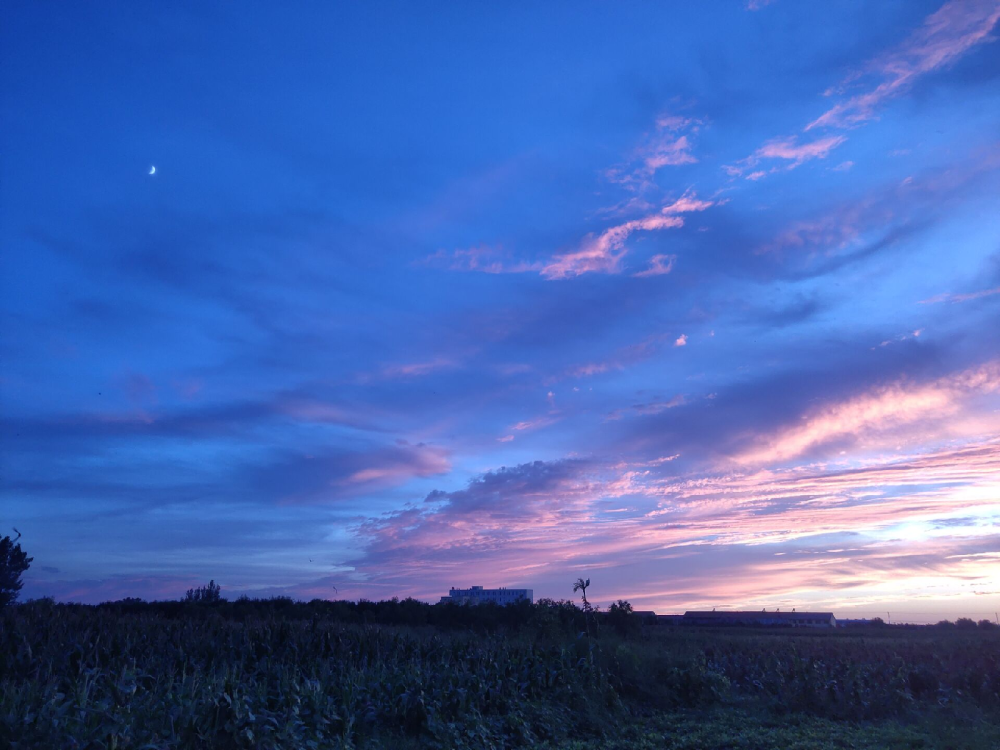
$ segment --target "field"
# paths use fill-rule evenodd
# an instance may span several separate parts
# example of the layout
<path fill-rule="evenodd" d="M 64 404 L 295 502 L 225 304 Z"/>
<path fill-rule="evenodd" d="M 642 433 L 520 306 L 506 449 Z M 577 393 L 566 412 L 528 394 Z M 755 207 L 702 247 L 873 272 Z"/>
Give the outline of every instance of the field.
<path fill-rule="evenodd" d="M 581 750 L 610 748 L 1000 748 L 1000 630 L 884 629 L 826 632 L 641 628 L 635 620 L 581 619 L 582 612 L 563 602 L 491 612 L 491 608 L 434 608 L 414 602 L 378 605 L 272 602 L 223 603 L 219 606 L 168 604 L 89 607 L 40 602 L 13 607 L 0 615 L 0 747 L 37 748 L 466 748 L 538 747 Z"/>

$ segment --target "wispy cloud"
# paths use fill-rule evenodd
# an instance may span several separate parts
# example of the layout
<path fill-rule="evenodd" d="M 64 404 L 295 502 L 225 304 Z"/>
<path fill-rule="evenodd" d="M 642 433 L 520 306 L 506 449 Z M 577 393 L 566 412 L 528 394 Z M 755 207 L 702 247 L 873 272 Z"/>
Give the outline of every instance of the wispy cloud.
<path fill-rule="evenodd" d="M 552 280 L 567 279 L 587 273 L 620 273 L 622 260 L 627 253 L 626 242 L 631 235 L 637 232 L 649 232 L 682 227 L 685 223 L 682 214 L 704 210 L 714 205 L 715 201 L 699 199 L 693 191 L 688 191 L 679 198 L 662 206 L 659 212 L 623 222 L 587 236 L 576 250 L 556 255 L 546 263 L 521 261 L 511 261 L 498 249 L 483 246 L 449 252 L 441 250 L 422 259 L 418 264 L 450 270 L 499 274 L 537 272 L 543 277 Z M 667 274 L 672 268 L 676 256 L 659 254 L 651 259 L 649 269 L 634 275 L 645 276 Z"/>
<path fill-rule="evenodd" d="M 850 128 L 876 118 L 878 109 L 883 103 L 908 91 L 921 76 L 953 63 L 976 45 L 993 41 L 992 31 L 1000 17 L 1000 4 L 995 0 L 950 0 L 925 20 L 924 24 L 896 48 L 871 60 L 865 67 L 850 74 L 840 85 L 824 92 L 829 96 L 842 94 L 853 88 L 867 85 L 869 89 L 836 104 L 804 127 L 806 132 L 818 127 L 837 128 Z M 730 176 L 756 181 L 775 171 L 794 169 L 807 161 L 826 158 L 836 148 L 847 140 L 843 135 L 830 135 L 801 145 L 795 136 L 771 139 L 749 157 L 724 168 Z M 789 162 L 782 167 L 773 167 L 768 170 L 757 168 L 766 160 L 776 159 Z M 840 171 L 851 169 L 853 161 L 845 161 L 833 169 Z"/>
<path fill-rule="evenodd" d="M 541 274 L 548 279 L 566 279 L 590 272 L 617 273 L 621 271 L 621 262 L 627 251 L 625 244 L 631 234 L 638 231 L 653 231 L 684 226 L 684 220 L 679 214 L 704 210 L 714 205 L 713 201 L 699 200 L 693 192 L 688 192 L 676 200 L 664 206 L 659 213 L 622 223 L 604 230 L 596 236 L 590 235 L 579 250 L 555 256 L 553 260 L 542 269 Z"/>
<path fill-rule="evenodd" d="M 933 304 L 945 302 L 954 303 L 959 303 L 973 300 L 1000 294 L 1000 287 L 998 287 L 975 292 L 958 294 L 944 293 L 934 296 L 925 300 L 921 300 L 919 304 Z"/>
<path fill-rule="evenodd" d="M 431 360 L 398 364 L 386 365 L 381 369 L 380 376 L 386 379 L 400 379 L 420 377 L 439 371 L 453 369 L 460 366 L 460 362 L 454 358 L 440 357 Z"/>
<path fill-rule="evenodd" d="M 618 420 L 628 415 L 642 416 L 659 414 L 667 410 L 686 404 L 686 398 L 682 395 L 677 395 L 670 399 L 666 400 L 658 400 L 645 403 L 634 404 L 628 407 L 615 410 L 606 416 L 606 420 L 611 421 Z M 666 460 L 671 460 L 677 456 L 666 458 Z"/>
<path fill-rule="evenodd" d="M 566 279 L 590 272 L 607 273 L 619 273 L 621 261 L 626 253 L 625 242 L 635 231 L 653 231 L 684 226 L 683 218 L 659 214 L 629 221 L 606 229 L 596 236 L 586 238 L 579 250 L 555 256 L 541 271 L 542 276 L 549 279 Z"/>
<path fill-rule="evenodd" d="M 656 276 L 668 274 L 672 271 L 677 258 L 677 255 L 656 254 L 650 260 L 650 264 L 648 268 L 632 275 L 639 277 L 643 277 Z"/>
<path fill-rule="evenodd" d="M 621 347 L 609 358 L 572 367 L 565 373 L 565 377 L 578 378 L 592 376 L 612 371 L 620 371 L 638 362 L 646 360 L 654 354 L 668 338 L 665 334 L 656 334 L 636 343 Z"/>
<path fill-rule="evenodd" d="M 787 249 L 800 249 L 808 252 L 802 257 L 846 255 L 845 250 L 855 251 L 861 258 L 867 252 L 883 246 L 947 215 L 947 209 L 951 201 L 983 185 L 984 178 L 994 174 L 1000 160 L 1000 155 L 995 146 L 975 152 L 973 157 L 963 162 L 953 162 L 943 169 L 931 169 L 900 182 L 895 181 L 874 188 L 858 198 L 827 206 L 813 216 L 793 221 L 772 240 L 756 249 L 757 254 L 778 253 Z M 942 296 L 932 301 L 945 301 Z"/>
<path fill-rule="evenodd" d="M 890 339 L 883 340 L 877 347 L 880 348 L 889 346 L 893 344 L 916 339 L 920 337 L 923 333 L 923 329 L 917 329 L 907 333 L 901 334 Z M 872 350 L 878 348 L 873 346 Z"/>
<path fill-rule="evenodd" d="M 518 261 L 512 260 L 509 255 L 500 248 L 482 245 L 465 249 L 458 249 L 451 252 L 440 250 L 418 261 L 419 265 L 455 271 L 466 271 L 493 274 L 513 274 L 539 271 L 543 265 L 536 262 Z"/>
<path fill-rule="evenodd" d="M 725 170 L 732 176 L 740 176 L 764 162 L 778 160 L 785 163 L 780 166 L 772 167 L 770 171 L 791 170 L 810 160 L 827 158 L 831 151 L 846 141 L 844 136 L 830 136 L 799 144 L 797 137 L 791 136 L 768 141 L 750 156 L 734 165 L 726 166 Z M 765 171 L 757 169 L 747 174 L 746 179 L 757 180 L 767 175 Z"/>
<path fill-rule="evenodd" d="M 1000 18 L 1000 5 L 994 0 L 951 0 L 926 19 L 922 27 L 916 30 L 898 47 L 872 60 L 862 69 L 853 73 L 837 88 L 826 93 L 830 94 L 841 93 L 854 87 L 868 84 L 871 88 L 836 104 L 806 126 L 807 131 L 817 127 L 851 127 L 875 118 L 879 107 L 885 102 L 908 91 L 921 76 L 953 63 L 975 46 L 995 40 L 991 33 Z"/>
<path fill-rule="evenodd" d="M 531 431 L 552 425 L 558 421 L 558 414 L 554 413 L 550 413 L 545 415 L 528 420 L 518 422 L 510 426 L 510 429 L 516 431 Z"/>
<path fill-rule="evenodd" d="M 698 132 L 703 124 L 702 120 L 668 113 L 664 113 L 656 118 L 654 131 L 644 138 L 642 145 L 638 148 L 627 163 L 611 168 L 604 173 L 608 180 L 633 192 L 641 193 L 655 187 L 651 181 L 655 174 L 664 167 L 697 163 L 697 158 L 692 154 L 694 137 Z"/>
<path fill-rule="evenodd" d="M 272 460 L 271 464 L 254 467 L 247 480 L 255 492 L 260 493 L 270 501 L 283 505 L 294 505 L 318 503 L 359 496 L 372 491 L 401 485 L 415 478 L 424 478 L 446 474 L 451 470 L 450 451 L 442 446 L 398 440 L 392 444 L 352 451 L 321 449 L 309 453 L 299 452 L 289 453 Z"/>
<path fill-rule="evenodd" d="M 896 444 L 900 438 L 899 431 L 905 431 L 908 440 L 941 438 L 950 435 L 952 430 L 965 428 L 964 420 L 959 418 L 975 396 L 1000 392 L 1000 364 L 989 363 L 982 366 L 926 383 L 900 381 L 876 388 L 842 402 L 826 405 L 803 417 L 800 424 L 783 429 L 774 435 L 762 436 L 754 441 L 756 445 L 737 456 L 738 461 L 745 464 L 765 465 L 794 459 L 831 445 L 842 446 L 884 447 Z M 976 416 L 969 413 L 968 418 L 974 420 Z"/>

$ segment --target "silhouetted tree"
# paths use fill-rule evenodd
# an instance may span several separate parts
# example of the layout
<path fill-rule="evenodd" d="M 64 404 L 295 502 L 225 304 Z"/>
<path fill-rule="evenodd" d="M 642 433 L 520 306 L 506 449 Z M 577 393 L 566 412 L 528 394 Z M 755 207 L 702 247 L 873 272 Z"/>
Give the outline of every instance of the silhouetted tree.
<path fill-rule="evenodd" d="M 627 637 L 638 630 L 639 624 L 637 616 L 634 614 L 632 606 L 627 600 L 619 600 L 609 607 L 607 617 L 610 624 L 621 636 Z"/>
<path fill-rule="evenodd" d="M 221 592 L 221 587 L 216 584 L 213 578 L 207 586 L 200 587 L 189 589 L 186 593 L 184 600 L 185 602 L 202 603 L 216 603 L 222 601 Z"/>
<path fill-rule="evenodd" d="M 0 610 L 16 601 L 22 586 L 21 576 L 29 568 L 33 558 L 27 556 L 18 542 L 21 536 L 15 527 L 14 531 L 18 535 L 12 539 L 9 535 L 0 539 Z"/>

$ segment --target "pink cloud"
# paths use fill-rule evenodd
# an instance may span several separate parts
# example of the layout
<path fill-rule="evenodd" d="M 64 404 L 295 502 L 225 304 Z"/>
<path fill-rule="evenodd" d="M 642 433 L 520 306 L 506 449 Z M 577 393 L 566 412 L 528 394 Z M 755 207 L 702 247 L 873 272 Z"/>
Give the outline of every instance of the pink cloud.
<path fill-rule="evenodd" d="M 686 346 L 687 342 L 687 338 L 686 334 L 682 334 L 675 340 L 674 345 L 676 347 L 681 347 Z"/>
<path fill-rule="evenodd" d="M 884 102 L 909 90 L 921 76 L 951 64 L 977 45 L 993 41 L 992 31 L 1000 16 L 1000 5 L 994 0 L 951 0 L 926 19 L 922 27 L 916 30 L 898 47 L 868 63 L 865 68 L 852 74 L 842 85 L 841 89 L 856 85 L 857 80 L 870 79 L 874 86 L 868 90 L 835 105 L 806 126 L 806 130 L 821 126 L 850 127 L 875 118 L 877 108 Z"/>
<path fill-rule="evenodd" d="M 517 422 L 509 428 L 516 431 L 530 431 L 551 425 L 558 421 L 557 415 L 553 414 L 549 414 L 538 418 Z"/>
<path fill-rule="evenodd" d="M 686 136 L 681 136 L 675 139 L 667 138 L 660 141 L 656 146 L 652 153 L 646 156 L 644 162 L 646 169 L 649 173 L 654 173 L 659 169 L 665 166 L 680 165 L 692 163 L 696 163 L 697 159 L 690 153 L 691 144 Z"/>
<path fill-rule="evenodd" d="M 654 132 L 646 136 L 643 143 L 635 152 L 630 162 L 608 170 L 605 175 L 609 181 L 622 186 L 631 191 L 641 193 L 655 188 L 652 178 L 658 170 L 666 166 L 675 166 L 696 163 L 697 159 L 692 153 L 693 145 L 692 138 L 699 131 L 702 121 L 697 119 L 665 113 L 656 118 Z"/>
<path fill-rule="evenodd" d="M 493 259 L 493 251 L 488 248 L 476 248 L 465 251 L 456 251 L 450 255 L 441 251 L 423 260 L 424 264 L 437 265 L 453 270 L 476 271 L 491 273 L 515 273 L 537 271 L 546 279 L 566 279 L 590 272 L 617 273 L 621 271 L 621 262 L 626 253 L 625 243 L 633 233 L 641 231 L 657 231 L 669 228 L 678 228 L 684 225 L 683 213 L 702 211 L 714 205 L 713 201 L 700 200 L 690 191 L 674 201 L 663 206 L 659 212 L 611 226 L 596 235 L 589 235 L 577 250 L 557 255 L 546 264 L 534 263 L 520 263 L 505 266 L 501 261 Z M 404 371 L 396 368 L 384 374 L 388 376 L 406 376 L 421 373 Z M 667 273 L 664 265 L 653 265 L 657 273 Z"/>
<path fill-rule="evenodd" d="M 549 279 L 563 279 L 578 276 L 588 272 L 615 273 L 620 272 L 620 263 L 626 252 L 624 245 L 629 236 L 636 231 L 652 231 L 683 226 L 683 219 L 673 216 L 654 215 L 623 223 L 605 230 L 595 237 L 588 237 L 579 250 L 555 256 L 553 260 L 541 270 L 541 275 Z"/>
<path fill-rule="evenodd" d="M 645 277 L 669 274 L 672 270 L 677 258 L 676 255 L 657 254 L 652 257 L 648 268 L 640 272 L 633 274 L 636 277 Z"/>
<path fill-rule="evenodd" d="M 989 441 L 958 448 L 831 470 L 810 467 L 665 478 L 656 473 L 672 465 L 674 455 L 642 467 L 600 467 L 581 461 L 542 462 L 486 473 L 458 492 L 433 492 L 422 505 L 369 521 L 358 530 L 367 545 L 364 556 L 352 564 L 376 586 L 390 585 L 398 593 L 444 589 L 455 580 L 533 586 L 536 596 L 557 594 L 576 571 L 590 571 L 606 590 L 661 611 L 710 601 L 714 604 L 779 599 L 836 601 L 838 607 L 888 599 L 892 590 L 948 600 L 972 583 L 984 588 L 995 576 L 997 534 L 987 536 L 1000 484 L 1000 443 Z M 743 571 L 737 580 L 723 574 L 735 565 Z"/>
<path fill-rule="evenodd" d="M 680 454 L 673 454 L 673 455 L 661 457 L 649 462 L 654 465 L 658 465 L 669 462 L 673 461 L 680 457 Z"/>
<path fill-rule="evenodd" d="M 801 424 L 786 428 L 774 435 L 757 438 L 755 446 L 735 457 L 742 464 L 770 464 L 796 458 L 832 443 L 879 447 L 898 442 L 901 430 L 910 441 L 921 438 L 931 439 L 947 436 L 954 430 L 964 428 L 968 422 L 959 418 L 975 397 L 1000 391 L 1000 362 L 988 364 L 923 384 L 901 381 L 886 385 L 839 403 L 829 404 L 803 417 Z"/>
<path fill-rule="evenodd" d="M 829 136 L 805 143 L 799 143 L 795 136 L 771 139 L 751 155 L 733 165 L 723 167 L 730 176 L 736 177 L 742 175 L 749 169 L 756 167 L 764 160 L 781 160 L 789 163 L 784 166 L 784 170 L 792 170 L 806 162 L 815 159 L 825 159 L 831 151 L 847 140 L 842 136 Z M 756 181 L 766 176 L 766 171 L 758 169 L 746 175 L 745 179 Z M 779 167 L 772 167 L 770 171 L 777 171 Z"/>
<path fill-rule="evenodd" d="M 1000 287 L 969 293 L 961 294 L 955 294 L 945 293 L 920 301 L 920 304 L 932 304 L 944 302 L 957 303 L 973 300 L 995 295 L 1000 293 Z"/>
<path fill-rule="evenodd" d="M 363 457 L 368 465 L 353 472 L 339 483 L 348 485 L 373 484 L 380 486 L 389 486 L 403 483 L 414 477 L 427 477 L 445 474 L 451 470 L 448 451 L 443 448 L 422 443 L 413 445 L 404 442 L 394 448 L 374 453 Z"/>
<path fill-rule="evenodd" d="M 684 226 L 684 220 L 679 214 L 704 210 L 715 204 L 711 201 L 700 200 L 692 193 L 688 192 L 673 202 L 664 206 L 659 213 L 633 220 L 608 228 L 595 237 L 591 235 L 585 240 L 580 250 L 556 256 L 540 273 L 548 279 L 563 279 L 577 276 L 588 272 L 619 273 L 622 259 L 626 253 L 625 244 L 630 235 L 637 231 L 653 231 Z"/>
<path fill-rule="evenodd" d="M 788 167 L 790 169 L 798 166 L 807 161 L 814 159 L 825 159 L 833 149 L 842 144 L 847 139 L 842 136 L 830 136 L 806 143 L 798 144 L 795 136 L 786 138 L 775 139 L 766 143 L 751 157 L 752 163 L 756 163 L 762 159 L 780 159 L 792 162 Z"/>
<path fill-rule="evenodd" d="M 703 211 L 715 205 L 714 201 L 699 200 L 692 191 L 688 191 L 678 199 L 671 203 L 664 206 L 661 210 L 662 214 L 670 215 L 684 213 Z"/>

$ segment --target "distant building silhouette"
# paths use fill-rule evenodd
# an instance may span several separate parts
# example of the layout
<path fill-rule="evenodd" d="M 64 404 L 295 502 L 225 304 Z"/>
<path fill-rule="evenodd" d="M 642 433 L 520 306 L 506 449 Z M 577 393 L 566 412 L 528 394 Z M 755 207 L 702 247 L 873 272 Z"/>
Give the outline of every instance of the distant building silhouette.
<path fill-rule="evenodd" d="M 491 603 L 502 605 L 512 604 L 524 600 L 533 603 L 533 589 L 510 589 L 506 588 L 486 589 L 481 586 L 474 586 L 468 589 L 459 589 L 452 587 L 448 596 L 441 596 L 440 603 L 474 604 Z"/>
<path fill-rule="evenodd" d="M 687 611 L 677 624 L 690 625 L 715 625 L 720 626 L 737 625 L 787 626 L 798 627 L 837 627 L 837 621 L 832 613 L 761 611 Z"/>
<path fill-rule="evenodd" d="M 632 614 L 642 622 L 656 624 L 658 615 L 657 617 L 655 611 L 649 610 L 633 610 Z"/>

